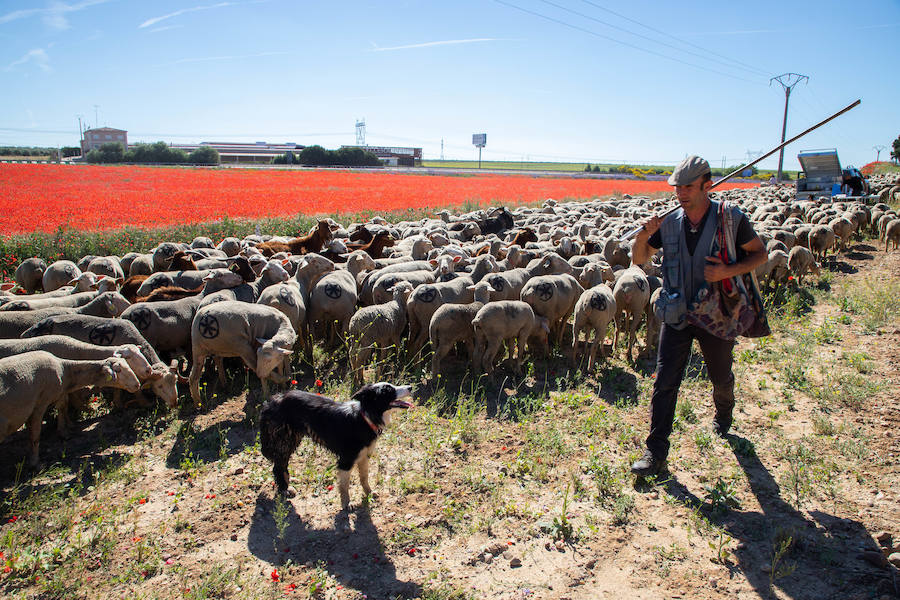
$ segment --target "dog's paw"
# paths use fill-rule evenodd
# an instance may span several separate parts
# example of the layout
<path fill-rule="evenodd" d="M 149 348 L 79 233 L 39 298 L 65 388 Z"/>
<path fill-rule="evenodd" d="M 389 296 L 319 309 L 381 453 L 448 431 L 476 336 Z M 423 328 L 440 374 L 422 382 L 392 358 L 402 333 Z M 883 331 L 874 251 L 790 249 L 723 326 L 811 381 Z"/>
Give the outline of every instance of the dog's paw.
<path fill-rule="evenodd" d="M 290 498 L 295 498 L 297 495 L 296 489 L 292 486 L 289 486 L 285 492 L 285 497 Z"/>

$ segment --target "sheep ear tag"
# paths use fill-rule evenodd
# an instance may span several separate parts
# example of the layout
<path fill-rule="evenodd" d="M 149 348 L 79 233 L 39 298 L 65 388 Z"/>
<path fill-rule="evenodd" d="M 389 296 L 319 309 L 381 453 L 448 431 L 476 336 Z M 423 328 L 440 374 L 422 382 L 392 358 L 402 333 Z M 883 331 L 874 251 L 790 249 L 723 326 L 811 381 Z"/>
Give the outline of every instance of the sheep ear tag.
<path fill-rule="evenodd" d="M 116 377 L 116 375 L 112 368 L 110 366 L 106 366 L 105 365 L 104 370 L 106 376 L 106 380 L 112 382 L 110 381 L 115 381 Z"/>

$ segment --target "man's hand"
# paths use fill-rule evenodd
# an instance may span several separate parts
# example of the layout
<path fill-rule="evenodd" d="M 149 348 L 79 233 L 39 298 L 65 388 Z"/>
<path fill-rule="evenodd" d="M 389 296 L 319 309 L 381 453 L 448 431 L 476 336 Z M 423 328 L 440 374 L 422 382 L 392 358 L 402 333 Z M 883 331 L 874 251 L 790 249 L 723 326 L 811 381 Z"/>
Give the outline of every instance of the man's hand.
<path fill-rule="evenodd" d="M 728 268 L 718 256 L 707 256 L 706 260 L 708 264 L 704 266 L 704 277 L 707 282 L 712 283 L 726 279 L 730 277 Z"/>
<path fill-rule="evenodd" d="M 658 216 L 655 215 L 648 218 L 641 222 L 642 230 L 638 233 L 638 237 L 642 237 L 643 239 L 647 239 L 659 230 L 662 219 Z"/>

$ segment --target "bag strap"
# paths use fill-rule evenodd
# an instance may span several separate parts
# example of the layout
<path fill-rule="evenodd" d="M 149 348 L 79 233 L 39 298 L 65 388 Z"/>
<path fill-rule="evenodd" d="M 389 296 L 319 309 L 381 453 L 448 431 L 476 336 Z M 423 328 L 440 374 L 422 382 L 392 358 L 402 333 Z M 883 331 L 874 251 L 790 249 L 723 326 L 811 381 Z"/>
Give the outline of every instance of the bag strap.
<path fill-rule="evenodd" d="M 732 205 L 726 201 L 722 201 L 721 206 L 722 218 L 725 242 L 724 246 L 727 250 L 729 263 L 735 261 L 737 257 L 735 243 L 734 220 L 734 215 Z"/>

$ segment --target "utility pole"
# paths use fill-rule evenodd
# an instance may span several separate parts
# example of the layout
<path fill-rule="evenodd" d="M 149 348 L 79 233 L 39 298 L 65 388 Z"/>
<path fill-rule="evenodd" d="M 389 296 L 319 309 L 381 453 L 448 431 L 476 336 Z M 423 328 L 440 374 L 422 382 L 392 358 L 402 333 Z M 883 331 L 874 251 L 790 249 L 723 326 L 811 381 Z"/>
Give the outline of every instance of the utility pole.
<path fill-rule="evenodd" d="M 773 80 L 776 81 L 783 86 L 785 93 L 785 103 L 781 142 L 785 142 L 786 124 L 788 109 L 789 98 L 792 88 L 800 82 L 804 80 L 808 83 L 808 76 L 794 73 L 786 73 L 770 79 L 770 87 Z M 781 182 L 782 178 L 783 159 L 784 149 L 782 148 L 779 153 L 779 159 L 777 175 L 777 181 Z"/>
<path fill-rule="evenodd" d="M 93 104 L 95 111 L 95 127 L 99 129 L 99 121 L 98 112 L 99 106 L 95 104 L 94 106 Z"/>
<path fill-rule="evenodd" d="M 872 149 L 876 150 L 876 162 L 879 162 L 880 156 L 880 152 L 886 148 L 886 146 L 882 145 L 877 145 L 872 147 L 874 148 Z"/>
<path fill-rule="evenodd" d="M 441 161 L 444 161 L 444 140 L 442 137 L 441 144 L 441 153 L 440 157 Z"/>
<path fill-rule="evenodd" d="M 82 115 L 77 115 L 79 126 L 79 149 L 82 156 L 84 155 L 84 141 L 82 123 Z"/>

